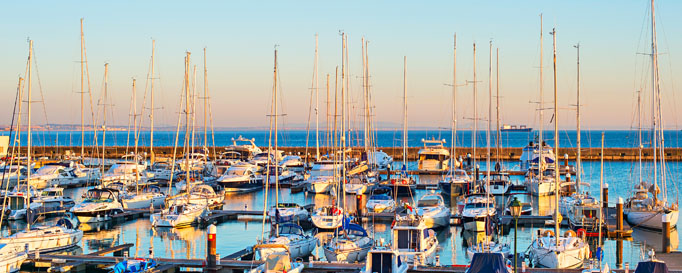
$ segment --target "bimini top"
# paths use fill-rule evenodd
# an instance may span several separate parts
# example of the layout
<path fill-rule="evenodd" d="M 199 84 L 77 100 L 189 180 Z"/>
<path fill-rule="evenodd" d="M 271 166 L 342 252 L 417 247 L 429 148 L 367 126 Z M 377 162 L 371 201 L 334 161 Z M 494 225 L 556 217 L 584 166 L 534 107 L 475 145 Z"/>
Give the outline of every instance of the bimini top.
<path fill-rule="evenodd" d="M 643 261 L 638 263 L 635 273 L 669 273 L 667 265 L 663 262 L 657 261 Z"/>
<path fill-rule="evenodd" d="M 500 253 L 475 253 L 472 259 L 470 266 L 466 272 L 475 272 L 498 273 L 506 273 L 508 272 L 505 264 L 503 255 Z"/>
<path fill-rule="evenodd" d="M 344 223 L 343 228 L 344 232 L 349 235 L 363 236 L 364 237 L 368 236 L 368 235 L 365 229 L 361 226 L 357 224 L 351 223 Z"/>

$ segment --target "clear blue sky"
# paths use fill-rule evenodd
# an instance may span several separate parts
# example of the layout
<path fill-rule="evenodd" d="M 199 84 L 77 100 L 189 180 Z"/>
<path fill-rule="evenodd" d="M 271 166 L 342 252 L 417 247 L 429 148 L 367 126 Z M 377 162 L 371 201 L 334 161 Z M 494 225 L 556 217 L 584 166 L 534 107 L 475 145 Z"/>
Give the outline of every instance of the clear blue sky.
<path fill-rule="evenodd" d="M 266 125 L 272 82 L 273 45 L 278 44 L 284 108 L 289 126 L 306 125 L 314 51 L 314 35 L 318 32 L 320 41 L 320 88 L 324 86 L 325 75 L 340 64 L 340 29 L 349 35 L 352 92 L 359 102 L 361 88 L 361 36 L 370 40 L 369 55 L 377 122 L 402 123 L 402 59 L 407 56 L 409 122 L 412 126 L 449 127 L 451 89 L 443 84 L 452 82 L 452 36 L 456 31 L 458 38 L 458 82 L 472 79 L 472 42 L 478 45 L 477 64 L 480 116 L 487 116 L 489 41 L 500 48 L 500 79 L 503 123 L 539 125 L 536 106 L 528 102 L 539 100 L 539 14 L 544 13 L 545 98 L 548 106 L 552 104 L 551 28 L 556 26 L 558 35 L 560 127 L 575 127 L 575 112 L 568 108 L 575 104 L 576 74 L 574 44 L 581 43 L 583 126 L 592 129 L 630 128 L 637 89 L 643 87 L 649 93 L 649 58 L 637 52 L 649 52 L 649 2 L 645 0 L 607 1 L 573 1 L 280 1 L 5 1 L 0 18 L 0 88 L 5 95 L 0 106 L 6 112 L 0 123 L 8 124 L 18 76 L 24 74 L 29 37 L 35 41 L 35 56 L 50 123 L 79 123 L 80 53 L 79 18 L 85 18 L 85 32 L 93 95 L 96 100 L 102 91 L 103 63 L 110 63 L 110 91 L 115 103 L 113 122 L 125 125 L 128 118 L 132 76 L 137 78 L 140 104 L 151 51 L 151 40 L 156 39 L 157 70 L 159 74 L 156 104 L 163 107 L 157 114 L 157 123 L 174 124 L 182 81 L 184 52 L 191 51 L 193 64 L 201 71 L 203 47 L 207 47 L 209 78 L 215 125 L 223 127 Z M 661 74 L 663 80 L 666 126 L 677 128 L 681 100 L 674 90 L 682 70 L 682 59 L 676 49 L 682 48 L 682 20 L 678 14 L 682 7 L 681 1 L 661 0 L 656 4 Z M 469 128 L 472 111 L 472 87 L 459 88 L 457 111 L 462 128 Z M 42 113 L 37 112 L 33 123 L 45 123 Z M 551 113 L 545 117 L 547 126 Z"/>

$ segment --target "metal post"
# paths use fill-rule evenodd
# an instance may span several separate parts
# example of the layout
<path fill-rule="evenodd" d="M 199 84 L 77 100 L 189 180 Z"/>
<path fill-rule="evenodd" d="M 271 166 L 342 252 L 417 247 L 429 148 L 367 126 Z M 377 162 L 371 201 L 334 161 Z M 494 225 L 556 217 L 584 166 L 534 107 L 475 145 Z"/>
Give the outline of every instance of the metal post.
<path fill-rule="evenodd" d="M 602 199 L 603 208 L 608 208 L 609 192 L 608 185 L 606 182 L 603 186 L 602 193 L 603 191 L 603 201 Z"/>
<path fill-rule="evenodd" d="M 515 222 L 514 244 L 514 259 L 513 263 L 514 267 L 514 273 L 516 273 L 518 272 L 517 265 L 518 258 L 517 249 L 517 238 L 518 220 L 518 216 L 514 216 Z"/>
<path fill-rule="evenodd" d="M 622 237 L 623 223 L 623 199 L 619 197 L 616 207 L 616 221 L 617 237 Z"/>
<path fill-rule="evenodd" d="M 671 229 L 671 225 L 669 217 L 665 214 L 663 214 L 662 217 L 662 252 L 665 253 L 670 253 L 671 251 L 671 242 L 670 237 Z"/>
<path fill-rule="evenodd" d="M 208 272 L 215 272 L 217 271 L 216 260 L 217 262 L 216 247 L 216 226 L 212 224 L 208 227 L 207 246 L 207 268 Z"/>

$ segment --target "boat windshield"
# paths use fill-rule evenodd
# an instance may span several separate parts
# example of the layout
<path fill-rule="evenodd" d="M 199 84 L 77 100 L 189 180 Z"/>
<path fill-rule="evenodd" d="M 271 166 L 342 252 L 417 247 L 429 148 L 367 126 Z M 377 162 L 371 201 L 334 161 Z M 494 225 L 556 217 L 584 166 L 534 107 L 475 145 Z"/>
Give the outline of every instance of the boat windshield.
<path fill-rule="evenodd" d="M 434 198 L 435 199 L 423 199 L 418 201 L 418 207 L 434 207 L 439 205 L 439 200 Z"/>
<path fill-rule="evenodd" d="M 115 197 L 111 192 L 107 191 L 89 191 L 86 196 L 86 200 L 90 201 L 91 202 L 109 202 L 114 201 Z"/>
<path fill-rule="evenodd" d="M 376 200 L 391 200 L 392 198 L 390 196 L 386 195 L 374 195 L 369 198 L 369 199 Z"/>
<path fill-rule="evenodd" d="M 228 175 L 232 175 L 241 176 L 246 174 L 247 169 L 241 168 L 229 168 L 227 172 Z"/>
<path fill-rule="evenodd" d="M 301 227 L 294 225 L 281 225 L 279 229 L 279 234 L 287 234 L 304 235 L 304 233 Z"/>
<path fill-rule="evenodd" d="M 466 204 L 465 209 L 483 208 L 487 208 L 486 203 L 468 203 L 470 204 Z"/>
<path fill-rule="evenodd" d="M 434 154 L 425 154 L 420 156 L 420 160 L 435 160 L 442 161 L 447 159 L 448 158 L 446 155 Z"/>
<path fill-rule="evenodd" d="M 41 196 L 45 197 L 60 196 L 61 196 L 60 192 L 58 191 L 53 190 L 47 191 L 48 190 L 41 192 Z"/>

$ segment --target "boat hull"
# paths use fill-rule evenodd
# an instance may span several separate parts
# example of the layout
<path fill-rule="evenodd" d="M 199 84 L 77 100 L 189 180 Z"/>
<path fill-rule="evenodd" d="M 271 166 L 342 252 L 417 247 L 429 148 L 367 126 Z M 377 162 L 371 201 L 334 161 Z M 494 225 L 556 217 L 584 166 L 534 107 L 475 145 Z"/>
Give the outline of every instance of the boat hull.
<path fill-rule="evenodd" d="M 663 212 L 637 211 L 626 212 L 626 219 L 632 227 L 637 227 L 661 231 L 663 226 L 662 219 L 663 214 L 670 220 L 670 224 L 671 228 L 676 228 L 679 217 L 679 210 L 671 210 L 667 213 Z"/>

